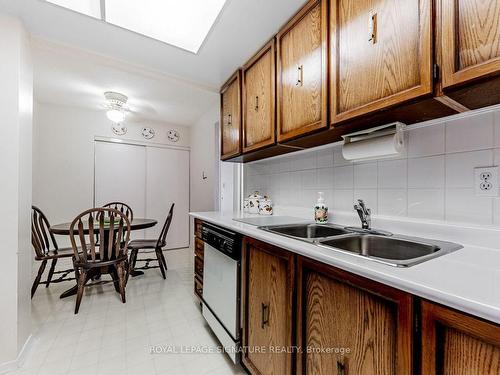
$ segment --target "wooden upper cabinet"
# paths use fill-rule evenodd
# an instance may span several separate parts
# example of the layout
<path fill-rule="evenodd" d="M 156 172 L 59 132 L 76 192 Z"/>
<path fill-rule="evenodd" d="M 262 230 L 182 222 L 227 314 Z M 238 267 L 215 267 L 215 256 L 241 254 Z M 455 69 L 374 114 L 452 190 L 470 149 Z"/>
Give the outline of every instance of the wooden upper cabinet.
<path fill-rule="evenodd" d="M 224 160 L 239 155 L 241 152 L 241 71 L 238 71 L 233 75 L 221 89 L 221 118 L 220 122 L 221 132 L 221 159 Z"/>
<path fill-rule="evenodd" d="M 423 301 L 422 306 L 422 375 L 500 375 L 500 326 L 487 322 L 429 302 Z"/>
<path fill-rule="evenodd" d="M 500 73 L 500 0 L 441 0 L 441 40 L 442 60 L 442 79 L 444 88 L 461 84 Z"/>
<path fill-rule="evenodd" d="M 328 126 L 327 115 L 327 42 L 328 4 L 327 0 L 312 0 L 293 18 L 284 27 L 277 36 L 277 57 L 278 137 L 278 141 L 282 142 Z"/>
<path fill-rule="evenodd" d="M 412 356 L 413 348 L 413 307 L 412 296 L 403 292 L 306 258 L 298 257 L 297 296 L 298 303 L 297 328 L 298 347 L 309 348 L 298 354 L 297 374 L 332 375 L 352 375 L 356 374 L 383 375 L 411 375 L 413 370 Z M 331 352 L 324 351 L 330 347 Z"/>
<path fill-rule="evenodd" d="M 331 122 L 334 124 L 383 109 L 423 96 L 430 95 L 433 91 L 432 30 L 431 26 L 432 14 L 431 0 L 330 0 L 330 64 Z"/>
<path fill-rule="evenodd" d="M 276 88 L 275 83 L 276 70 L 275 59 L 275 43 L 274 40 L 269 43 L 248 62 L 243 69 L 243 152 L 255 150 L 275 143 L 275 92 Z"/>
<path fill-rule="evenodd" d="M 293 275 L 294 269 L 293 255 L 286 251 L 246 237 L 243 255 L 243 289 L 242 293 L 243 305 L 243 346 L 250 349 L 243 354 L 243 362 L 252 375 L 290 375 L 292 371 L 292 354 L 285 350 L 281 352 L 273 351 L 273 348 L 292 348 Z M 258 348 L 266 348 L 263 352 L 254 349 Z"/>

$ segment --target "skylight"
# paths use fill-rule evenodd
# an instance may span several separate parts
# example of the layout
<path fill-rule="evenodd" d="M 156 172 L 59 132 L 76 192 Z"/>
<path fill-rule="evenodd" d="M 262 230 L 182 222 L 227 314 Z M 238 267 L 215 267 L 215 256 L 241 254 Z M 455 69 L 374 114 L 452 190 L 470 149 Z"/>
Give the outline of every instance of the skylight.
<path fill-rule="evenodd" d="M 47 1 L 93 17 L 98 18 L 115 25 L 192 52 L 197 53 L 227 0 L 103 0 L 47 0 Z M 105 5 L 101 10 L 101 3 Z"/>
<path fill-rule="evenodd" d="M 101 18 L 101 7 L 100 0 L 46 0 L 49 2 L 72 10 L 96 18 Z"/>

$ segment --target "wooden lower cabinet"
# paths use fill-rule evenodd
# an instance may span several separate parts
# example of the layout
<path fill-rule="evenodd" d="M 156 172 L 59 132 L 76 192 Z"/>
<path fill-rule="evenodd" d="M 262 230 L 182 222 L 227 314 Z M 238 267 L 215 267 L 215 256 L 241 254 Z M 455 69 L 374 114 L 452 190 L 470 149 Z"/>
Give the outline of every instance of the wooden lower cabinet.
<path fill-rule="evenodd" d="M 286 350 L 292 347 L 294 262 L 294 258 L 291 253 L 262 242 L 247 238 L 244 242 L 242 265 L 243 264 L 242 280 L 243 322 L 243 346 L 245 350 L 242 356 L 242 361 L 251 374 L 268 375 L 288 375 L 292 373 L 292 354 Z"/>
<path fill-rule="evenodd" d="M 500 326 L 461 313 L 430 302 L 422 301 L 422 374 L 431 375 L 437 374 L 450 375 L 500 375 Z"/>
<path fill-rule="evenodd" d="M 199 219 L 195 219 L 194 222 L 194 292 L 201 302 L 203 290 L 203 270 L 204 262 L 203 264 L 204 254 L 204 243 L 202 239 L 202 226 L 203 222 Z"/>
<path fill-rule="evenodd" d="M 413 373 L 412 355 L 413 351 L 413 297 L 409 294 L 303 257 L 298 257 L 297 288 L 298 313 L 297 318 L 297 337 L 298 345 L 301 349 L 297 356 L 297 374 L 354 375 L 401 375 Z"/>
<path fill-rule="evenodd" d="M 242 342 L 244 349 L 241 360 L 251 375 L 392 375 L 500 375 L 500 326 L 430 302 L 422 301 L 417 297 L 386 285 L 347 272 L 253 239 L 245 238 L 242 261 L 242 305 L 243 329 Z"/>

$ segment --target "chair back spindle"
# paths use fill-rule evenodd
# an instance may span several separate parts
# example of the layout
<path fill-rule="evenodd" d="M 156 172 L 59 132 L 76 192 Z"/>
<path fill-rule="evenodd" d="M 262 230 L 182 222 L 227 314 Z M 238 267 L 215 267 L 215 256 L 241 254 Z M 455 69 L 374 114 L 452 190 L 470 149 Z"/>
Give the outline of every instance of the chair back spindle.
<path fill-rule="evenodd" d="M 117 210 L 124 214 L 129 220 L 131 223 L 133 220 L 133 211 L 130 206 L 125 203 L 116 201 L 118 202 L 111 202 L 106 204 L 101 207 L 106 208 L 112 208 Z"/>
<path fill-rule="evenodd" d="M 76 264 L 83 267 L 93 264 L 111 261 L 127 257 L 127 249 L 130 233 L 130 222 L 125 213 L 113 208 L 93 208 L 82 213 L 75 218 L 70 226 L 70 238 L 74 253 Z M 97 244 L 95 240 L 97 232 L 101 240 Z M 78 248 L 77 242 L 79 242 L 81 248 Z"/>
<path fill-rule="evenodd" d="M 166 244 L 166 237 L 173 218 L 173 212 L 175 204 L 176 203 L 172 203 L 165 222 L 157 242 L 157 248 L 161 248 L 165 246 Z"/>
<path fill-rule="evenodd" d="M 58 246 L 54 234 L 50 230 L 50 224 L 47 218 L 43 212 L 36 206 L 32 206 L 31 217 L 31 234 L 32 244 L 37 258 L 46 257 L 51 250 L 56 251 L 58 250 Z"/>

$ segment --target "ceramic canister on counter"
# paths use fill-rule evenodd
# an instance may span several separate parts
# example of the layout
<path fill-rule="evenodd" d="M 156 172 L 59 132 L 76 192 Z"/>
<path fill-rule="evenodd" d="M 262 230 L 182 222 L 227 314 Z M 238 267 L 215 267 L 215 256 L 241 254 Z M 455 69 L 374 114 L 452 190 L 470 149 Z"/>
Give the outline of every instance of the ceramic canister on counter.
<path fill-rule="evenodd" d="M 246 198 L 244 198 L 243 205 L 243 212 L 248 213 L 249 211 L 249 207 L 250 201 L 248 197 Z"/>
<path fill-rule="evenodd" d="M 272 215 L 273 213 L 273 206 L 272 201 L 269 197 L 265 196 L 260 200 L 259 205 L 259 214 L 262 215 Z"/>
<path fill-rule="evenodd" d="M 259 203 L 262 198 L 263 200 L 263 196 L 257 191 L 256 191 L 248 197 L 249 199 L 249 205 L 248 212 L 254 214 L 258 214 L 259 212 Z"/>

